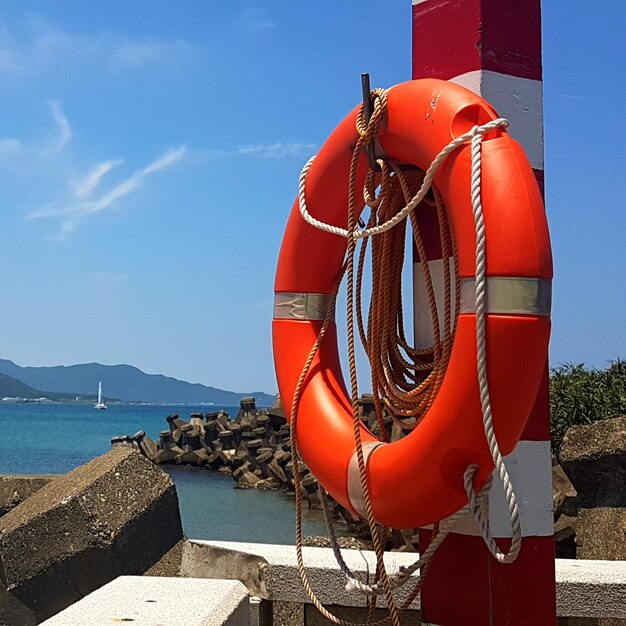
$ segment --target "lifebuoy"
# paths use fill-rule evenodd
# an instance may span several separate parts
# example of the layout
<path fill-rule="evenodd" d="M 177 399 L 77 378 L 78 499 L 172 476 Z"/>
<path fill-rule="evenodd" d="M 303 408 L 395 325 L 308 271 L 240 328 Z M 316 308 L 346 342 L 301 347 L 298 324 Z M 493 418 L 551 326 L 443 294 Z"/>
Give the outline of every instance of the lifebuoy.
<path fill-rule="evenodd" d="M 552 264 L 548 230 L 542 199 L 532 169 L 520 145 L 505 132 L 497 129 L 484 138 L 482 146 L 482 198 L 487 244 L 487 361 L 495 432 L 503 455 L 513 451 L 531 411 L 544 370 L 550 331 L 549 298 Z M 382 443 L 364 427 L 360 430 L 367 464 L 367 480 L 374 516 L 380 523 L 397 528 L 420 527 L 452 515 L 468 501 L 462 478 L 470 463 L 479 465 L 474 484 L 479 490 L 494 468 L 484 435 L 476 369 L 476 317 L 471 307 L 461 308 L 449 364 L 441 389 L 425 417 L 410 435 L 393 443 Z M 289 413 L 300 372 L 321 328 L 326 306 L 346 253 L 346 239 L 314 228 L 303 220 L 296 200 L 284 234 L 276 273 L 273 336 L 275 366 L 281 399 Z M 351 404 L 342 378 L 334 324 L 319 348 L 304 385 L 298 409 L 296 435 L 301 456 L 326 490 L 345 507 L 364 516 L 355 450 Z M 383 151 L 396 162 L 413 164 L 424 170 L 450 141 L 476 126 L 498 118 L 492 107 L 470 91 L 446 81 L 427 79 L 399 84 L 388 91 L 387 114 L 378 137 Z M 341 122 L 322 147 L 310 169 L 306 183 L 306 201 L 310 214 L 320 220 L 346 229 L 348 174 L 355 140 L 356 108 Z M 470 285 L 475 275 L 475 236 L 470 195 L 470 145 L 458 148 L 439 169 L 433 181 L 445 200 L 458 250 L 459 278 Z M 362 155 L 356 182 L 361 186 L 369 166 Z"/>

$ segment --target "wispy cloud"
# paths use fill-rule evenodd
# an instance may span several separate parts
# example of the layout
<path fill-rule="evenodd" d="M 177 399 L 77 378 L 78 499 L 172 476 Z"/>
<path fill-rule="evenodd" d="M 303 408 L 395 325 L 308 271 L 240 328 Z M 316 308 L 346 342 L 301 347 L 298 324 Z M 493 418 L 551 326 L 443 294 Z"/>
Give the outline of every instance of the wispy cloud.
<path fill-rule="evenodd" d="M 603 99 L 598 97 L 581 95 L 571 94 L 558 94 L 558 96 L 562 98 L 579 100 L 594 101 L 603 101 Z"/>
<path fill-rule="evenodd" d="M 8 49 L 4 48 L 0 48 L 0 72 L 10 72 L 17 71 L 20 67 L 20 63 L 14 52 Z"/>
<path fill-rule="evenodd" d="M 54 129 L 50 136 L 45 140 L 33 143 L 26 143 L 15 137 L 0 137 L 0 161 L 12 168 L 20 167 L 21 161 L 25 161 L 29 166 L 36 162 L 43 162 L 60 154 L 71 142 L 73 134 L 71 127 L 61 108 L 60 102 L 48 101 L 48 106 L 55 125 Z"/>
<path fill-rule="evenodd" d="M 243 146 L 236 149 L 236 154 L 266 159 L 279 159 L 293 157 L 298 157 L 313 152 L 316 148 L 316 144 L 297 142 L 277 142 L 272 144 Z"/>
<path fill-rule="evenodd" d="M 0 161 L 7 160 L 11 160 L 15 158 L 22 151 L 24 147 L 22 142 L 15 138 L 0 138 Z"/>
<path fill-rule="evenodd" d="M 139 174 L 139 176 L 143 177 L 168 168 L 181 160 L 185 155 L 187 147 L 183 146 L 178 148 L 169 150 L 156 160 L 144 168 Z"/>
<path fill-rule="evenodd" d="M 52 102 L 48 102 L 53 118 L 57 125 L 58 129 L 58 138 L 55 147 L 56 150 L 61 150 L 68 144 L 69 144 L 72 138 L 72 133 L 69 122 L 63 113 L 58 102 L 50 101 Z"/>
<path fill-rule="evenodd" d="M 91 171 L 74 185 L 74 197 L 78 199 L 85 199 L 89 197 L 94 189 L 96 188 L 104 176 L 112 169 L 123 162 L 120 158 L 119 160 L 111 160 L 100 163 L 93 167 Z"/>
<path fill-rule="evenodd" d="M 5 175 L 16 176 L 20 179 L 36 180 L 45 179 L 44 193 L 51 200 L 42 204 L 40 196 L 37 208 L 23 208 L 28 220 L 51 220 L 59 229 L 49 238 L 64 242 L 81 225 L 102 213 L 121 209 L 123 199 L 139 190 L 147 180 L 174 166 L 185 158 L 187 151 L 185 146 L 168 149 L 142 167 L 124 174 L 121 167 L 125 159 L 115 158 L 81 166 L 76 165 L 78 149 L 72 144 L 73 132 L 72 127 L 59 102 L 49 100 L 48 105 L 54 125 L 54 133 L 46 139 L 34 142 L 27 142 L 15 137 L 0 137 L 0 162 Z M 112 171 L 119 171 L 120 175 L 112 179 Z M 76 177 L 76 169 L 84 173 Z"/>
<path fill-rule="evenodd" d="M 273 28 L 277 25 L 271 18 L 269 18 L 263 10 L 256 8 L 252 8 L 245 11 L 241 16 L 239 21 L 239 25 L 242 30 L 252 33 Z"/>
<path fill-rule="evenodd" d="M 261 159 L 261 160 L 272 159 L 283 159 L 296 158 L 300 159 L 304 156 L 309 156 L 317 150 L 318 144 L 302 142 L 285 142 L 279 141 L 274 143 L 262 144 L 253 144 L 229 148 L 195 148 L 190 151 L 190 159 L 199 162 L 238 158 Z"/>
<path fill-rule="evenodd" d="M 193 45 L 180 39 L 170 40 L 160 40 L 155 38 L 133 39 L 113 36 L 109 34 L 86 34 L 66 32 L 53 26 L 41 17 L 33 17 L 29 33 L 19 41 L 12 40 L 5 32 L 0 47 L 0 72 L 30 71 L 40 69 L 48 69 L 52 66 L 69 63 L 87 63 L 104 66 L 110 69 L 123 68 L 135 68 L 187 56 L 192 51 Z"/>
<path fill-rule="evenodd" d="M 135 41 L 123 40 L 109 44 L 111 49 L 110 64 L 114 66 L 140 66 L 152 62 L 157 61 L 165 55 L 177 48 L 182 50 L 186 45 L 184 42 L 178 41 L 167 43 L 152 41 Z"/>
<path fill-rule="evenodd" d="M 91 170 L 74 188 L 72 196 L 54 204 L 33 211 L 28 214 L 29 219 L 60 218 L 61 239 L 74 232 L 79 224 L 104 212 L 119 209 L 119 201 L 139 189 L 146 179 L 156 173 L 171 167 L 183 159 L 186 152 L 186 146 L 177 148 L 168 150 L 159 157 L 120 182 L 116 183 L 108 190 L 98 195 L 93 193 L 107 174 L 123 161 L 117 160 L 107 161 L 96 165 Z"/>

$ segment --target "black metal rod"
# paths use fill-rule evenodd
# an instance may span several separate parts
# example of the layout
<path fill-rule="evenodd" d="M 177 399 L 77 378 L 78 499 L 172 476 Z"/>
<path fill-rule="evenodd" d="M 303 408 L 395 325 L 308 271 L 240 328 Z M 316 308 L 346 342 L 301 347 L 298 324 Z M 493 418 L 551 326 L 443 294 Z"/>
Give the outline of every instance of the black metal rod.
<path fill-rule="evenodd" d="M 364 122 L 367 127 L 373 113 L 373 104 L 372 100 L 369 73 L 362 73 L 361 77 L 363 108 Z M 368 145 L 366 147 L 366 152 L 370 169 L 377 171 L 381 171 L 381 167 L 377 162 L 375 141 L 373 141 Z"/>
<path fill-rule="evenodd" d="M 361 73 L 362 96 L 364 109 L 364 120 L 366 125 L 368 124 L 372 114 L 372 102 L 371 97 L 370 78 L 369 73 Z"/>

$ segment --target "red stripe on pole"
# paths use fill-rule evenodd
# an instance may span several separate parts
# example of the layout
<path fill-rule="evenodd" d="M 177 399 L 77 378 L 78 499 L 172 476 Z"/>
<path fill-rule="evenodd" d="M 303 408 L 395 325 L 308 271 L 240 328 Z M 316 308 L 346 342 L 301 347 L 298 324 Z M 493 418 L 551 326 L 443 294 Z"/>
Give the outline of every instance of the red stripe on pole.
<path fill-rule="evenodd" d="M 549 366 L 547 360 L 539 389 L 534 405 L 525 428 L 521 436 L 521 440 L 530 441 L 548 441 L 551 439 L 550 420 L 545 418 L 550 414 L 549 387 Z"/>
<path fill-rule="evenodd" d="M 499 563 L 486 551 L 482 537 L 467 536 L 451 533 L 438 549 L 428 575 L 429 601 L 426 606 L 422 602 L 422 622 L 440 624 L 446 626 L 488 625 L 507 626 L 541 626 L 553 624 L 556 616 L 556 602 L 553 590 L 555 577 L 553 537 L 527 537 L 522 540 L 522 548 L 514 566 Z M 430 541 L 431 531 L 420 529 L 420 546 L 426 547 Z M 500 539 L 496 542 L 503 551 L 510 547 L 511 539 Z M 490 593 L 485 593 L 484 584 L 486 580 L 490 580 Z M 519 571 L 524 571 L 524 584 L 520 585 Z"/>
<path fill-rule="evenodd" d="M 509 565 L 498 563 L 492 558 L 490 568 L 490 576 L 492 581 L 493 625 L 528 626 L 547 626 L 554 623 L 556 618 L 555 571 L 554 538 L 550 537 L 527 537 L 522 540 L 522 547 L 516 563 L 517 572 Z M 509 549 L 510 540 L 497 540 L 500 549 Z M 520 584 L 519 572 L 525 572 L 525 578 L 532 579 Z"/>
<path fill-rule="evenodd" d="M 450 534 L 436 552 L 427 576 L 428 594 L 428 602 L 421 601 L 422 622 L 450 626 L 475 624 L 477 625 L 490 624 L 490 599 L 484 588 L 484 581 L 489 579 L 489 555 L 484 549 L 483 538 Z M 422 554 L 430 542 L 432 534 L 430 530 L 420 529 L 419 534 L 420 551 Z M 451 561 L 454 565 L 453 569 L 448 566 Z"/>
<path fill-rule="evenodd" d="M 430 204 L 426 202 L 422 202 L 416 209 L 417 222 L 424 249 L 428 260 L 442 259 L 442 252 L 441 237 L 436 206 Z M 418 255 L 417 250 L 414 243 L 414 258 L 417 263 Z"/>
<path fill-rule="evenodd" d="M 470 71 L 481 69 L 541 81 L 541 15 L 539 2 L 524 0 L 489 1 L 479 0 L 427 0 L 413 6 L 413 32 L 420 35 L 413 38 L 413 78 L 430 77 L 448 79 Z"/>
<path fill-rule="evenodd" d="M 540 169 L 533 169 L 533 171 L 539 187 L 544 198 L 545 199 L 544 176 L 544 170 Z"/>
<path fill-rule="evenodd" d="M 515 117 L 517 136 L 526 137 L 525 149 L 535 156 L 531 161 L 538 169 L 542 162 L 542 133 L 536 127 L 536 118 L 518 114 L 515 101 L 499 97 L 499 76 L 541 81 L 541 0 L 426 0 L 413 5 L 413 78 L 431 77 L 455 79 L 470 72 L 488 72 L 487 81 L 482 74 L 474 90 L 487 100 L 498 99 L 498 114 Z M 421 593 L 422 622 L 449 626 L 462 625 L 521 626 L 527 625 L 555 626 L 556 616 L 553 537 L 523 537 L 520 556 L 513 564 L 501 565 L 490 554 L 481 537 L 451 533 L 434 556 L 431 570 Z M 549 369 L 546 355 L 546 364 L 538 394 L 521 439 L 525 441 L 548 441 L 550 437 L 549 410 Z M 544 491 L 550 483 L 549 463 L 546 463 L 547 473 L 533 478 L 538 500 L 547 497 Z M 519 89 L 525 98 L 539 98 L 538 102 L 525 102 L 529 107 L 541 105 L 540 90 Z M 420 530 L 420 552 L 424 551 L 430 538 L 430 531 Z M 543 506 L 545 516 L 538 520 L 549 529 L 552 522 L 552 513 Z M 543 193 L 543 170 L 535 169 L 536 179 Z M 527 502 L 519 502 L 520 511 L 528 513 L 531 508 Z M 431 241 L 427 252 L 435 259 L 438 255 Z M 471 78 L 464 75 L 461 82 Z"/>

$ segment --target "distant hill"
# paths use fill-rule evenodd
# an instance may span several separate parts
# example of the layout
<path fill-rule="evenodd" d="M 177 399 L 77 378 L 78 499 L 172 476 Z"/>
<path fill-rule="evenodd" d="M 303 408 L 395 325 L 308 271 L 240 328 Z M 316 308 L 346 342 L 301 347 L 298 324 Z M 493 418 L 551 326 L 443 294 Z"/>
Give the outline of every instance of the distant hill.
<path fill-rule="evenodd" d="M 45 391 L 46 397 L 51 392 L 86 395 L 92 397 L 96 395 L 98 382 L 102 380 L 105 398 L 117 398 L 123 401 L 138 401 L 151 403 L 194 404 L 212 403 L 217 405 L 236 406 L 244 396 L 254 396 L 259 407 L 270 406 L 274 403 L 274 396 L 259 392 L 231 392 L 204 385 L 190 383 L 162 375 L 147 374 L 135 367 L 127 365 L 108 366 L 95 363 L 48 367 L 21 367 L 9 360 L 0 359 L 0 372 L 39 390 Z"/>
<path fill-rule="evenodd" d="M 8 397 L 13 398 L 36 399 L 45 397 L 51 400 L 74 400 L 76 394 L 71 394 L 44 392 L 34 389 L 21 381 L 5 374 L 0 373 L 0 398 Z"/>

